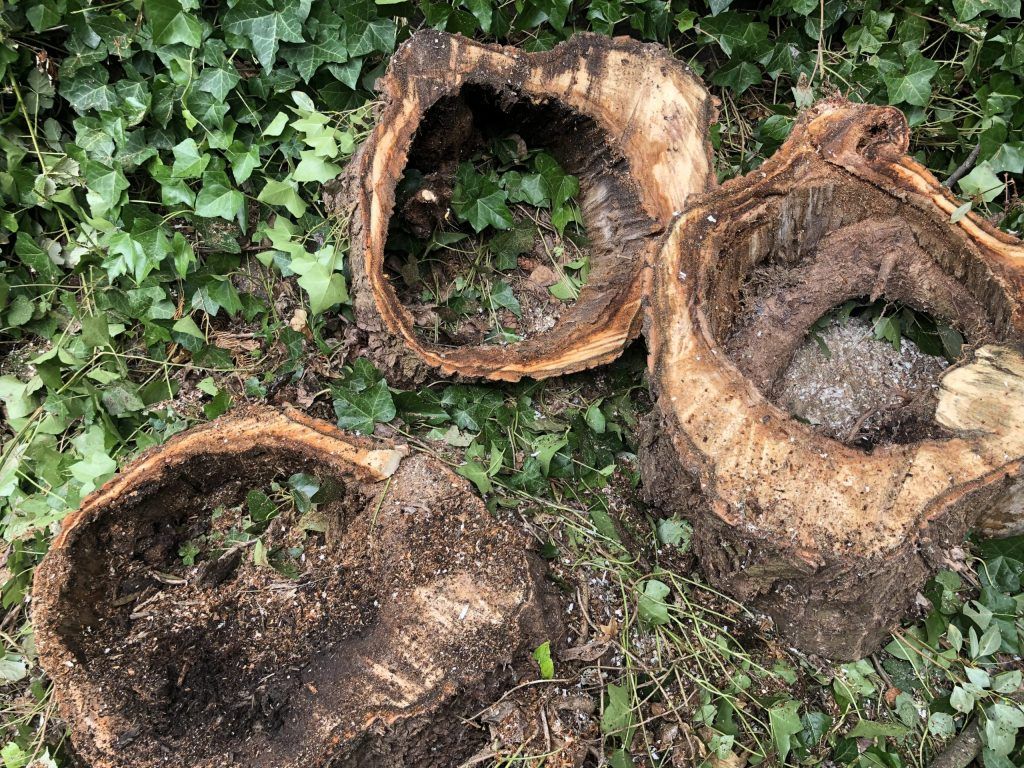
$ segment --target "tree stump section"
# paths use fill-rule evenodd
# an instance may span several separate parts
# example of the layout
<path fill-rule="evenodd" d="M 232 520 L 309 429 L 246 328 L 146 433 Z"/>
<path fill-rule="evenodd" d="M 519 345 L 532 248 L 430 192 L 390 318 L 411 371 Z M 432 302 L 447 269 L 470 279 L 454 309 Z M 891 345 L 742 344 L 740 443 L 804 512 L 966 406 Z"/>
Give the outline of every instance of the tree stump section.
<path fill-rule="evenodd" d="M 476 753 L 485 737 L 467 729 L 461 718 L 487 705 L 511 679 L 510 664 L 558 630 L 545 625 L 537 559 L 527 552 L 520 534 L 497 523 L 463 480 L 437 461 L 385 442 L 353 437 L 295 413 L 253 408 L 182 434 L 139 458 L 95 494 L 70 518 L 37 572 L 34 590 L 34 623 L 42 666 L 51 677 L 60 712 L 71 724 L 73 749 L 92 768 L 139 768 L 151 766 L 452 766 Z M 194 565 L 182 564 L 183 543 L 211 534 L 234 506 L 247 504 L 253 520 L 258 506 L 246 492 L 297 473 L 316 476 L 327 496 L 306 514 L 273 518 L 258 543 L 229 538 L 218 553 L 199 555 Z M 287 546 L 301 540 L 302 555 L 281 546 L 295 560 L 290 576 L 275 568 L 273 544 L 283 536 Z"/>
<path fill-rule="evenodd" d="M 646 291 L 644 263 L 659 247 L 665 228 L 691 193 L 705 190 L 714 182 L 706 134 L 714 114 L 713 102 L 698 79 L 663 47 L 587 34 L 578 35 L 549 52 L 527 53 L 512 47 L 486 45 L 436 31 L 423 31 L 413 36 L 394 56 L 381 86 L 384 103 L 376 127 L 345 175 L 335 208 L 351 213 L 351 265 L 357 323 L 369 336 L 369 352 L 393 380 L 421 381 L 435 368 L 445 375 L 511 381 L 527 377 L 538 379 L 582 370 L 614 360 L 639 331 L 641 301 Z M 530 146 L 547 148 L 580 183 L 580 203 L 589 245 L 591 271 L 577 301 L 563 312 L 552 328 L 508 345 L 484 344 L 453 346 L 429 343 L 416 336 L 412 314 L 401 303 L 385 271 L 385 247 L 395 207 L 396 187 L 407 167 L 414 167 L 438 184 L 417 194 L 422 214 L 443 218 L 450 200 L 456 167 L 472 136 L 481 127 L 513 128 Z"/>
<path fill-rule="evenodd" d="M 798 121 L 789 140 L 762 168 L 692 202 L 657 260 L 647 323 L 650 371 L 658 402 L 642 443 L 645 486 L 653 502 L 694 520 L 696 548 L 709 578 L 742 600 L 770 613 L 782 633 L 803 650 L 841 659 L 860 658 L 874 650 L 913 601 L 925 580 L 973 526 L 988 536 L 1024 531 L 1024 364 L 1018 344 L 1024 336 L 1024 246 L 973 215 L 950 222 L 958 204 L 924 168 L 906 156 L 909 130 L 898 110 L 830 101 L 819 104 Z M 920 427 L 863 449 L 824 436 L 772 403 L 773 389 L 814 322 L 834 306 L 862 297 L 887 297 L 947 321 L 966 337 L 965 356 L 938 381 L 936 401 L 918 413 Z"/>

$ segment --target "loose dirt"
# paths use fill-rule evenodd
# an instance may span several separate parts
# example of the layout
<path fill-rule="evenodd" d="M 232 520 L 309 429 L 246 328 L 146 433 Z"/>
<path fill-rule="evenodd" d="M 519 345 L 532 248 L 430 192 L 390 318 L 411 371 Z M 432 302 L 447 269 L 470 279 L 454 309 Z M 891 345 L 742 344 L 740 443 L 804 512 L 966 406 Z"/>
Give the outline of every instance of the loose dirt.
<path fill-rule="evenodd" d="M 428 768 L 455 766 L 479 749 L 482 733 L 461 726 L 463 719 L 492 702 L 530 666 L 529 651 L 546 638 L 558 639 L 558 612 L 546 609 L 539 559 L 529 554 L 523 534 L 495 522 L 460 478 L 424 456 L 407 456 L 389 480 L 369 484 L 343 476 L 332 462 L 298 452 L 262 449 L 233 455 L 199 452 L 183 463 L 161 468 L 140 487 L 90 511 L 45 565 L 36 597 L 42 654 L 63 714 L 72 720 L 74 748 L 92 768 L 137 768 L 163 766 L 274 768 L 305 765 Z M 238 534 L 255 517 L 245 495 L 277 484 L 284 487 L 297 471 L 317 478 L 330 493 L 308 514 L 286 506 L 255 539 Z"/>

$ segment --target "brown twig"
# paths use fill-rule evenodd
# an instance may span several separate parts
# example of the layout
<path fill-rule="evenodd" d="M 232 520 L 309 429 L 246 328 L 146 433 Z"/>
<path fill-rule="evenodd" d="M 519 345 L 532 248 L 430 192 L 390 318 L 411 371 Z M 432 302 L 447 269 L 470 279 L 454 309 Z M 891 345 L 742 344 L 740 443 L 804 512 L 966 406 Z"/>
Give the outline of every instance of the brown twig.
<path fill-rule="evenodd" d="M 941 185 L 947 188 L 950 188 L 971 170 L 976 162 L 980 154 L 981 147 L 979 142 L 973 149 L 966 159 Z"/>
<path fill-rule="evenodd" d="M 980 731 L 976 720 L 968 724 L 954 740 L 947 746 L 945 750 L 932 761 L 929 768 L 966 768 L 977 758 L 982 746 Z"/>

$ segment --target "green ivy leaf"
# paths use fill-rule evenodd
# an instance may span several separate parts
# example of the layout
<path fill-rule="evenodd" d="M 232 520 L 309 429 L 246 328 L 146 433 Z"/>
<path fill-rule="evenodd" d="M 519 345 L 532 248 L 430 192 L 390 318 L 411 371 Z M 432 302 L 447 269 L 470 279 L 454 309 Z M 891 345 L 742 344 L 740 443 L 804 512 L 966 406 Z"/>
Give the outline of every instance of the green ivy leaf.
<path fill-rule="evenodd" d="M 300 217 L 305 213 L 307 206 L 297 192 L 297 184 L 293 182 L 268 179 L 256 200 L 271 205 L 279 205 L 284 207 L 296 218 Z"/>
<path fill-rule="evenodd" d="M 959 180 L 958 185 L 965 196 L 972 199 L 980 199 L 986 202 L 991 202 L 1001 195 L 1005 187 L 1005 183 L 993 172 L 991 165 L 987 162 L 981 162 L 971 172 Z"/>
<path fill-rule="evenodd" d="M 236 220 L 241 228 L 245 230 L 246 203 L 244 195 L 232 186 L 230 180 L 223 171 L 204 172 L 202 179 L 203 186 L 196 199 L 195 214 L 210 218 L 218 217 L 228 220 Z"/>
<path fill-rule="evenodd" d="M 240 0 L 224 17 L 224 30 L 246 41 L 262 66 L 267 70 L 273 66 L 280 42 L 303 43 L 302 25 L 309 14 L 312 0 L 275 0 L 271 2 L 263 0 Z"/>
<path fill-rule="evenodd" d="M 83 171 L 87 186 L 86 198 L 94 217 L 102 218 L 114 213 L 120 204 L 122 193 L 129 188 L 129 183 L 120 169 L 109 167 L 95 161 L 87 160 L 83 165 Z"/>
<path fill-rule="evenodd" d="M 939 64 L 925 57 L 920 52 L 914 51 L 903 65 L 895 64 L 887 71 L 882 74 L 888 93 L 889 103 L 896 104 L 904 103 L 916 106 L 927 106 L 931 98 L 931 82 L 939 68 Z"/>
<path fill-rule="evenodd" d="M 173 176 L 183 179 L 200 178 L 211 160 L 211 155 L 201 152 L 195 140 L 191 138 L 187 138 L 172 148 L 174 159 L 171 172 Z"/>
<path fill-rule="evenodd" d="M 305 43 L 294 47 L 286 47 L 281 50 L 281 57 L 290 64 L 303 80 L 308 83 L 322 65 L 329 63 L 335 63 L 339 64 L 347 62 L 350 56 L 349 50 L 344 41 L 336 37 L 332 37 L 322 41 Z"/>
<path fill-rule="evenodd" d="M 500 307 L 508 309 L 518 317 L 522 317 L 522 310 L 519 302 L 513 293 L 510 285 L 505 280 L 500 280 L 495 282 L 488 297 L 491 308 L 495 309 Z"/>
<path fill-rule="evenodd" d="M 311 151 L 302 151 L 302 158 L 290 177 L 298 182 L 313 182 L 324 183 L 338 177 L 342 171 L 341 167 L 324 159 Z"/>
<path fill-rule="evenodd" d="M 389 422 L 396 416 L 395 405 L 386 381 L 381 380 L 361 392 L 353 392 L 343 387 L 336 390 L 334 406 L 338 426 L 343 429 L 354 431 L 366 435 L 372 434 L 375 424 Z"/>
<path fill-rule="evenodd" d="M 154 42 L 158 44 L 170 44 L 181 43 L 193 48 L 199 48 L 202 43 L 202 27 L 196 15 L 192 11 L 186 12 L 178 0 L 144 0 L 143 8 L 145 15 L 150 20 L 150 27 Z"/>
<path fill-rule="evenodd" d="M 772 740 L 779 758 L 784 763 L 791 750 L 792 738 L 804 729 L 799 716 L 800 701 L 791 700 L 782 702 L 771 707 L 768 711 Z"/>
<path fill-rule="evenodd" d="M 641 619 L 650 626 L 658 626 L 666 624 L 670 621 L 668 606 L 664 599 L 670 594 L 670 588 L 662 582 L 656 579 L 649 579 L 645 584 L 644 592 L 640 596 L 638 604 L 638 614 Z"/>
<path fill-rule="evenodd" d="M 215 99 L 224 100 L 242 79 L 234 67 L 205 67 L 200 74 L 196 82 L 196 89 L 208 93 Z"/>
<path fill-rule="evenodd" d="M 476 232 L 481 232 L 489 226 L 503 230 L 509 229 L 513 223 L 513 217 L 506 204 L 508 193 L 500 187 L 497 181 L 476 171 L 470 163 L 461 163 L 457 173 L 457 181 L 452 200 L 452 207 L 459 219 L 470 223 Z"/>
<path fill-rule="evenodd" d="M 770 31 L 768 25 L 754 20 L 753 15 L 737 12 L 728 12 L 709 18 L 705 18 L 700 23 L 700 30 L 714 39 L 728 57 L 736 51 L 745 50 L 760 50 L 767 41 Z"/>
<path fill-rule="evenodd" d="M 237 184 L 241 184 L 250 178 L 251 174 L 260 164 L 259 144 L 248 145 L 236 139 L 225 151 L 225 155 L 231 165 L 232 173 Z M 293 215 L 301 216 L 301 213 Z"/>
<path fill-rule="evenodd" d="M 542 679 L 549 680 L 554 678 L 554 664 L 551 656 L 550 641 L 546 641 L 536 648 L 533 654 L 533 659 L 537 661 Z"/>
<path fill-rule="evenodd" d="M 609 684 L 606 690 L 607 699 L 601 721 L 601 732 L 607 735 L 616 734 L 629 731 L 632 727 L 633 721 L 633 710 L 629 686 L 625 685 Z"/>

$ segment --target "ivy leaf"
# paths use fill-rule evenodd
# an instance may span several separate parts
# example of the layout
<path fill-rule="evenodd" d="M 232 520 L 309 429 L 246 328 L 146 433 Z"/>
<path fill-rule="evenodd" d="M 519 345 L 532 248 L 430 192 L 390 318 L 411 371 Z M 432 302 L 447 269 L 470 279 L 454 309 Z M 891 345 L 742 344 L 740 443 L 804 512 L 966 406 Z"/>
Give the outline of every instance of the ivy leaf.
<path fill-rule="evenodd" d="M 28 668 L 23 658 L 16 656 L 5 654 L 0 660 L 0 684 L 6 685 L 11 683 L 15 683 L 27 677 L 28 673 Z M 28 756 L 26 755 L 25 761 L 19 764 L 24 765 L 28 765 Z M 12 745 L 15 742 L 10 742 L 4 747 Z M 9 766 L 13 764 L 10 762 L 5 763 Z"/>
<path fill-rule="evenodd" d="M 360 392 L 353 392 L 343 387 L 337 390 L 334 406 L 338 426 L 343 429 L 355 431 L 364 434 L 372 434 L 374 425 L 391 421 L 396 415 L 395 405 L 386 381 L 382 380 Z"/>
<path fill-rule="evenodd" d="M 533 654 L 534 661 L 537 661 L 542 679 L 549 680 L 554 677 L 554 664 L 551 656 L 550 641 L 546 641 L 536 648 Z"/>
<path fill-rule="evenodd" d="M 633 709 L 628 685 L 609 684 L 607 688 L 608 701 L 605 706 L 601 721 L 601 731 L 605 734 L 617 734 L 628 730 L 632 727 L 633 719 Z"/>
<path fill-rule="evenodd" d="M 268 179 L 263 189 L 257 197 L 258 201 L 271 205 L 277 205 L 284 206 L 291 214 L 297 218 L 303 215 L 306 210 L 306 204 L 297 193 L 297 185 L 294 181 L 290 182 L 273 179 Z"/>
<path fill-rule="evenodd" d="M 480 493 L 486 495 L 492 492 L 493 486 L 487 470 L 478 460 L 470 460 L 454 468 L 456 473 L 474 483 Z"/>
<path fill-rule="evenodd" d="M 233 67 L 205 67 L 196 82 L 196 89 L 208 93 L 216 99 L 224 100 L 240 81 L 241 77 Z"/>
<path fill-rule="evenodd" d="M 725 54 L 730 57 L 734 51 L 753 49 L 758 50 L 767 42 L 770 31 L 768 25 L 754 20 L 754 17 L 747 13 L 727 12 L 714 17 L 702 19 L 700 26 L 701 31 L 715 39 Z"/>
<path fill-rule="evenodd" d="M 66 0 L 43 0 L 32 5 L 24 10 L 25 16 L 35 32 L 42 32 L 59 25 L 63 16 L 67 11 L 67 5 Z"/>
<path fill-rule="evenodd" d="M 344 275 L 333 271 L 323 264 L 317 264 L 312 267 L 296 281 L 305 290 L 309 297 L 310 303 L 310 310 L 314 316 L 333 306 L 348 301 L 347 289 Z"/>
<path fill-rule="evenodd" d="M 994 173 L 991 166 L 987 161 L 979 164 L 968 174 L 959 180 L 958 184 L 963 194 L 971 199 L 978 198 L 986 202 L 990 202 L 1000 196 L 1006 184 Z"/>
<path fill-rule="evenodd" d="M 309 296 L 311 312 L 316 315 L 333 306 L 348 300 L 348 296 L 344 276 L 335 270 L 340 266 L 338 252 L 332 245 L 324 247 L 314 254 L 310 254 L 302 250 L 293 255 L 290 264 L 291 269 L 300 276 L 297 282 Z"/>
<path fill-rule="evenodd" d="M 961 22 L 967 22 L 986 12 L 993 12 L 1005 18 L 1020 18 L 1021 8 L 1021 0 L 953 0 L 953 6 L 956 12 L 957 20 Z"/>
<path fill-rule="evenodd" d="M 452 200 L 452 207 L 458 218 L 471 224 L 476 232 L 480 232 L 490 226 L 502 230 L 509 229 L 514 221 L 506 203 L 508 193 L 493 179 L 477 172 L 470 163 L 461 163 L 457 173 L 457 181 Z"/>
<path fill-rule="evenodd" d="M 662 582 L 656 579 L 650 579 L 646 582 L 644 591 L 641 595 L 638 604 L 638 613 L 641 619 L 650 626 L 658 626 L 666 624 L 670 621 L 668 606 L 664 599 L 670 594 L 670 588 Z"/>
<path fill-rule="evenodd" d="M 26 232 L 19 232 L 15 242 L 14 251 L 21 261 L 43 280 L 48 283 L 57 281 L 59 270 L 53 262 L 48 252 L 44 249 Z"/>
<path fill-rule="evenodd" d="M 202 43 L 202 27 L 196 14 L 190 11 L 186 12 L 178 0 L 144 0 L 144 13 L 149 20 L 153 41 L 158 44 L 170 44 L 181 43 L 193 48 L 199 48 Z"/>
<path fill-rule="evenodd" d="M 119 206 L 122 193 L 129 188 L 129 183 L 120 169 L 110 167 L 94 161 L 88 160 L 83 165 L 83 173 L 87 184 L 86 199 L 89 205 L 93 216 L 99 218 L 105 217 Z"/>
<path fill-rule="evenodd" d="M 536 207 L 548 206 L 551 202 L 545 187 L 544 180 L 541 174 L 522 174 L 516 171 L 510 171 L 502 175 L 501 181 L 508 193 L 508 201 L 513 202 L 525 202 Z"/>
<path fill-rule="evenodd" d="M 303 43 L 302 26 L 308 15 L 311 7 L 311 0 L 276 0 L 272 3 L 264 0 L 242 0 L 224 16 L 224 31 L 248 41 L 250 48 L 266 71 L 273 66 L 280 42 Z"/>
<path fill-rule="evenodd" d="M 852 738 L 902 737 L 906 735 L 909 731 L 908 727 L 895 723 L 885 723 L 866 720 L 860 720 L 856 725 L 847 735 Z"/>
<path fill-rule="evenodd" d="M 111 234 L 107 241 L 107 257 L 102 264 L 111 280 L 125 274 L 131 274 L 137 282 L 141 282 L 150 273 L 157 263 L 149 258 L 143 245 L 126 232 L 120 231 Z"/>
<path fill-rule="evenodd" d="M 518 317 L 522 317 L 522 310 L 519 302 L 513 293 L 510 285 L 505 280 L 500 280 L 495 283 L 492 288 L 488 298 L 492 309 L 500 307 L 508 309 Z"/>
<path fill-rule="evenodd" d="M 236 220 L 244 232 L 246 207 L 244 194 L 233 188 L 226 174 L 222 170 L 203 173 L 203 186 L 196 199 L 195 214 L 210 218 L 218 217 L 228 220 Z"/>
<path fill-rule="evenodd" d="M 768 711 L 772 740 L 780 760 L 784 762 L 790 751 L 792 737 L 798 734 L 804 729 L 798 713 L 800 702 L 793 700 L 789 700 L 771 707 Z"/>
<path fill-rule="evenodd" d="M 315 182 L 324 183 L 337 177 L 341 172 L 341 167 L 333 163 L 328 162 L 311 151 L 302 151 L 302 158 L 291 175 L 294 180 L 300 182 Z"/>
<path fill-rule="evenodd" d="M 905 103 L 915 106 L 927 106 L 931 97 L 931 82 L 939 68 L 939 64 L 925 57 L 915 50 L 907 59 L 903 66 L 893 65 L 882 74 L 882 78 L 887 88 L 889 101 L 893 104 Z"/>
<path fill-rule="evenodd" d="M 82 341 L 87 348 L 94 348 L 106 346 L 110 341 L 107 317 L 104 313 L 97 315 L 89 315 L 81 318 L 82 333 L 81 335 Z"/>
<path fill-rule="evenodd" d="M 98 425 L 94 425 L 73 441 L 78 451 L 84 458 L 69 467 L 70 475 L 82 484 L 81 494 L 85 494 L 90 492 L 115 472 L 117 468 L 117 464 L 108 454 L 104 445 L 105 435 L 104 429 Z"/>
<path fill-rule="evenodd" d="M 752 86 L 761 83 L 763 78 L 760 68 L 755 63 L 740 59 L 736 59 L 715 71 L 712 77 L 712 84 L 728 87 L 734 90 L 738 96 Z"/>
<path fill-rule="evenodd" d="M 187 138 L 172 148 L 174 159 L 171 172 L 173 176 L 182 179 L 200 178 L 212 158 L 209 154 L 201 152 L 195 140 L 191 138 Z"/>
<path fill-rule="evenodd" d="M 493 15 L 493 7 L 492 0 L 464 0 L 464 5 L 473 15 L 477 19 L 481 31 L 488 35 L 491 31 Z"/>
<path fill-rule="evenodd" d="M 557 161 L 550 154 L 542 152 L 537 155 L 534 162 L 535 167 L 542 179 L 545 194 L 552 207 L 556 209 L 562 206 L 571 198 L 578 194 L 579 186 L 577 178 L 565 172 Z"/>
<path fill-rule="evenodd" d="M 693 527 L 686 521 L 673 518 L 663 518 L 657 524 L 657 538 L 665 545 L 678 547 L 683 552 L 688 552 L 692 543 Z"/>
<path fill-rule="evenodd" d="M 119 101 L 114 87 L 108 84 L 109 74 L 106 69 L 100 66 L 93 66 L 81 70 L 72 78 L 61 82 L 60 93 L 80 115 L 92 110 L 107 112 L 114 110 Z"/>
<path fill-rule="evenodd" d="M 281 57 L 288 62 L 303 81 L 308 83 L 313 76 L 321 66 L 327 63 L 340 64 L 347 62 L 350 56 L 349 49 L 341 39 L 334 37 L 321 42 L 309 43 L 293 47 L 289 47 L 281 49 Z"/>
<path fill-rule="evenodd" d="M 397 27 L 394 20 L 374 17 L 361 23 L 349 24 L 350 34 L 346 44 L 349 55 L 353 58 L 364 56 L 373 52 L 390 53 L 394 48 L 397 36 Z M 358 30 L 351 35 L 351 29 Z"/>
<path fill-rule="evenodd" d="M 236 139 L 225 151 L 225 155 L 231 165 L 233 175 L 237 184 L 241 184 L 250 178 L 254 169 L 260 165 L 259 144 L 248 145 Z"/>

